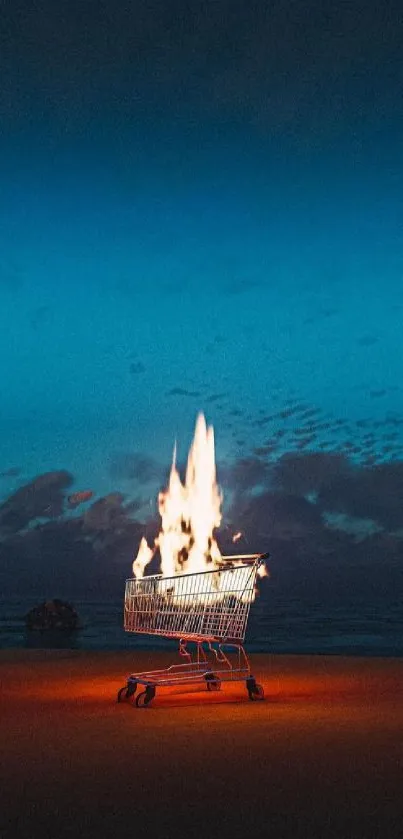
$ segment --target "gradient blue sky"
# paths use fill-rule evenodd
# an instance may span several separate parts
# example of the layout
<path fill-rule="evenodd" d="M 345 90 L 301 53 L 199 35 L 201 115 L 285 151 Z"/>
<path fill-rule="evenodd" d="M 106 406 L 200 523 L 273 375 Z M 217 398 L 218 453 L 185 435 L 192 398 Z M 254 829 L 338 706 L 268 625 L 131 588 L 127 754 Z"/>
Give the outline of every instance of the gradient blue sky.
<path fill-rule="evenodd" d="M 217 459 L 228 462 L 250 454 L 267 439 L 268 431 L 255 423 L 260 415 L 280 412 L 291 398 L 318 408 L 328 420 L 350 421 L 348 440 L 361 440 L 357 419 L 375 422 L 378 460 L 401 459 L 402 431 L 388 453 L 381 452 L 384 417 L 403 417 L 402 350 L 402 86 L 401 11 L 399 3 L 196 2 L 38 2 L 13 2 L 2 4 L 0 182 L 0 332 L 2 401 L 0 447 L 0 473 L 19 466 L 21 474 L 0 478 L 0 499 L 40 472 L 64 467 L 74 474 L 77 488 L 92 488 L 99 494 L 118 488 L 130 496 L 140 492 L 136 482 L 113 476 L 113 462 L 126 453 L 143 453 L 161 463 L 161 482 L 177 436 L 181 455 L 187 452 L 197 411 L 203 410 L 216 429 Z M 289 420 L 275 419 L 269 430 L 290 429 L 276 454 L 295 449 Z M 318 435 L 309 448 L 328 441 L 330 450 L 342 451 L 345 440 L 333 431 Z M 160 482 L 156 476 L 141 492 L 151 497 Z M 187 394 L 168 394 L 179 387 Z"/>

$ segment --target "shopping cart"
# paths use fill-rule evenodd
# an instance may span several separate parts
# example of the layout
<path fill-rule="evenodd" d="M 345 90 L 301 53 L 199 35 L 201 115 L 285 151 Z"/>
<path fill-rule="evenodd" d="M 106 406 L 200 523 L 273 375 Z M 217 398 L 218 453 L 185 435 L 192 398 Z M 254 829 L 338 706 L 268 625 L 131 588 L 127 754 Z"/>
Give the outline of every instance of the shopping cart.
<path fill-rule="evenodd" d="M 173 665 L 165 669 L 132 674 L 128 677 L 126 685 L 118 691 L 117 702 L 129 700 L 139 707 L 147 706 L 154 699 L 157 687 L 180 686 L 185 687 L 192 683 L 203 683 L 208 691 L 220 690 L 222 682 L 244 680 L 250 700 L 264 699 L 264 689 L 255 681 L 243 644 L 251 603 L 253 599 L 259 566 L 270 556 L 267 554 L 224 556 L 219 568 L 198 573 L 184 574 L 167 577 L 160 575 L 129 579 L 126 583 L 124 610 L 124 628 L 127 632 L 142 633 L 179 640 L 179 654 L 186 659 L 186 663 Z M 192 641 L 194 645 L 191 653 L 187 645 Z M 138 685 L 144 688 L 137 694 Z"/>

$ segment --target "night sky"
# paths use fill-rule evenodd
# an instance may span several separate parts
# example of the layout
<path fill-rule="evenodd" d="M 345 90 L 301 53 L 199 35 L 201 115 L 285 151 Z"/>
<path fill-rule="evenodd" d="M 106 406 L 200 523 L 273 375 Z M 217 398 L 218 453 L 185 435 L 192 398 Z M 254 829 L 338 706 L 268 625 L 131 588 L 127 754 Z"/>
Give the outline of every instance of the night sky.
<path fill-rule="evenodd" d="M 176 438 L 180 461 L 184 461 L 199 410 L 215 428 L 219 480 L 225 492 L 222 546 L 234 530 L 244 530 L 243 549 L 273 549 L 273 581 L 316 580 L 369 592 L 403 590 L 403 388 L 402 375 L 403 267 L 403 14 L 401 2 L 287 2 L 74 0 L 0 0 L 0 327 L 2 409 L 0 413 L 0 582 L 5 593 L 24 585 L 43 591 L 50 580 L 61 589 L 90 591 L 95 569 L 103 592 L 127 575 L 146 520 L 156 521 L 156 492 L 164 485 Z M 71 512 L 65 500 L 70 492 L 92 489 L 92 502 Z M 94 525 L 100 509 L 114 512 Z"/>

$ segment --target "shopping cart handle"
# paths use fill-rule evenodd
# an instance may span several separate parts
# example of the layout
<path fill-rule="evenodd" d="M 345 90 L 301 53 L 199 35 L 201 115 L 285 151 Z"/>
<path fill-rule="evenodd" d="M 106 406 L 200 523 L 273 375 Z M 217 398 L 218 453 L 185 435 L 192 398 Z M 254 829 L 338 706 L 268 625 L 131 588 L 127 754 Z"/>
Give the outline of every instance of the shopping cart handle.
<path fill-rule="evenodd" d="M 268 552 L 261 554 L 258 557 L 260 560 L 265 561 L 265 560 L 270 558 L 270 553 Z"/>

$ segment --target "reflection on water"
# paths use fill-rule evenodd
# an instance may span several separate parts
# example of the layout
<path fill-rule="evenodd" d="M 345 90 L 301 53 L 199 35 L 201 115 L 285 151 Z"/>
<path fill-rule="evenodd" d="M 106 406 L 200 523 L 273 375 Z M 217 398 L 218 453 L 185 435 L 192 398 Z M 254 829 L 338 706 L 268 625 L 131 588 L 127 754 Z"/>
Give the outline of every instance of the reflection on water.
<path fill-rule="evenodd" d="M 403 609 L 399 600 L 360 603 L 356 601 L 338 606 L 314 602 L 309 603 L 274 596 L 259 599 L 252 607 L 246 641 L 250 651 L 282 653 L 355 654 L 360 655 L 403 656 Z M 24 617 L 35 602 L 27 600 L 0 601 L 0 648 L 12 647 L 66 649 L 128 649 L 138 646 L 151 648 L 173 647 L 173 642 L 150 636 L 134 636 L 123 632 L 122 602 L 75 601 L 74 605 L 80 615 L 81 629 L 76 632 L 26 632 Z"/>
<path fill-rule="evenodd" d="M 24 632 L 24 641 L 23 645 L 28 649 L 78 649 L 82 648 L 82 642 L 79 631 L 72 632 L 59 630 L 51 630 L 47 631 L 28 631 Z M 15 646 L 15 644 L 9 644 L 9 646 Z M 0 639 L 2 639 L 0 634 Z"/>

